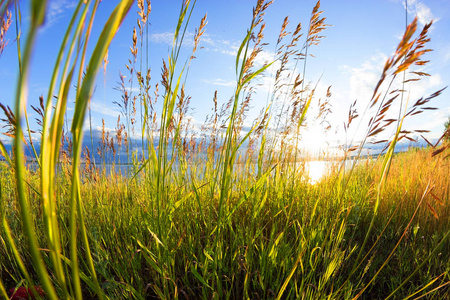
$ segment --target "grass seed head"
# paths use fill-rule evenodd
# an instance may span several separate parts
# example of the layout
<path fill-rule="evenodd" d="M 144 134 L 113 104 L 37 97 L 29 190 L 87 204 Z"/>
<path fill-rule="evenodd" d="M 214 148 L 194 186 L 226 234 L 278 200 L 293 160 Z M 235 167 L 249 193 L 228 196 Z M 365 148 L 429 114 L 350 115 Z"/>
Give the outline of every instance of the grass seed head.
<path fill-rule="evenodd" d="M 8 43 L 8 42 L 5 38 L 7 31 L 8 31 L 12 21 L 12 15 L 10 11 L 8 10 L 6 10 L 6 14 L 0 17 L 1 26 L 0 31 L 0 55 L 2 54 L 4 50 Z"/>

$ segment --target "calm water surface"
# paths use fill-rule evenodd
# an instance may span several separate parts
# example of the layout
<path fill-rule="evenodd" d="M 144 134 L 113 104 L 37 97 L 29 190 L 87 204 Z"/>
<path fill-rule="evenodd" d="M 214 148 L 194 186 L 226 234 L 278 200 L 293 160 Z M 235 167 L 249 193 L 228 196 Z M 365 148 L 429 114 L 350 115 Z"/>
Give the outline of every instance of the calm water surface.
<path fill-rule="evenodd" d="M 338 162 L 334 161 L 315 160 L 311 161 L 305 161 L 305 169 L 308 174 L 308 179 L 311 184 L 315 184 L 323 177 L 329 173 L 331 169 Z M 105 167 L 107 176 L 110 175 L 112 170 L 119 172 L 123 175 L 133 176 L 135 171 L 133 165 L 129 165 L 125 164 L 119 165 L 106 164 Z M 28 168 L 32 170 L 36 170 L 39 166 L 35 163 L 28 163 Z M 346 161 L 346 167 L 350 167 L 353 161 L 349 160 L 350 161 Z M 368 159 L 360 159 L 358 163 L 364 162 Z M 84 168 L 84 164 L 81 164 L 82 168 Z M 100 168 L 104 167 L 100 164 Z"/>

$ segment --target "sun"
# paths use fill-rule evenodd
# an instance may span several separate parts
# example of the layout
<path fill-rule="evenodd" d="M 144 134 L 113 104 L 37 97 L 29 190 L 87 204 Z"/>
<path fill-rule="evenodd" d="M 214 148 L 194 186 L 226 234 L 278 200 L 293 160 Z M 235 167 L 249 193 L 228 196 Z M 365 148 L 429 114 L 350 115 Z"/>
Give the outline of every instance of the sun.
<path fill-rule="evenodd" d="M 314 126 L 306 128 L 301 133 L 301 138 L 298 146 L 299 150 L 305 150 L 309 154 L 316 158 L 323 152 L 328 149 L 327 137 L 320 126 Z"/>

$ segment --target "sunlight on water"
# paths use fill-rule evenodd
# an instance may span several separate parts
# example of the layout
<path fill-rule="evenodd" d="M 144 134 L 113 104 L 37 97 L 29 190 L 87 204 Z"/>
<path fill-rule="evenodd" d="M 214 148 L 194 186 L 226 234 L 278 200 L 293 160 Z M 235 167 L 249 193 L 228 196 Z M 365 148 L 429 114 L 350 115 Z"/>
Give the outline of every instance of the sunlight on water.
<path fill-rule="evenodd" d="M 306 162 L 306 167 L 308 171 L 309 181 L 311 184 L 315 184 L 326 174 L 327 170 L 327 162 L 325 161 L 308 161 L 310 162 Z"/>

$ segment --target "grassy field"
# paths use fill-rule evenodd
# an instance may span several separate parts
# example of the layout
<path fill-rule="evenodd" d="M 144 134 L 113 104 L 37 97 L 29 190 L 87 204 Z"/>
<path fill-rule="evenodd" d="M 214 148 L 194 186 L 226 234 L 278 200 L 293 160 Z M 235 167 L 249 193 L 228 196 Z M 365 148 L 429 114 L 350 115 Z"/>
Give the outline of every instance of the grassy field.
<path fill-rule="evenodd" d="M 335 160 L 331 172 L 313 185 L 308 181 L 303 152 L 298 146 L 316 90 L 305 83 L 307 53 L 312 46 L 317 46 L 327 26 L 320 10 L 320 1 L 314 8 L 305 33 L 299 26 L 291 33 L 286 32 L 287 18 L 282 25 L 274 61 L 280 62 L 280 69 L 274 73 L 269 105 L 254 122 L 249 132 L 242 129 L 251 100 L 252 80 L 266 72 L 271 63 L 256 69 L 254 63 L 264 44 L 264 15 L 270 3 L 257 0 L 248 31 L 235 58 L 237 79 L 235 93 L 229 103 L 220 108 L 215 97 L 211 103 L 213 112 L 199 132 L 194 134 L 186 114 L 189 102 L 185 95 L 184 79 L 191 61 L 176 67 L 184 35 L 195 1 L 182 4 L 171 53 L 164 65 L 159 91 L 162 111 L 154 110 L 154 98 L 147 69 L 134 70 L 133 75 L 140 88 L 139 101 L 129 103 L 125 93 L 123 99 L 124 116 L 113 137 L 107 138 L 104 131 L 97 151 L 101 162 L 94 163 L 92 151 L 82 144 L 84 122 L 88 115 L 88 102 L 94 91 L 95 79 L 113 36 L 133 1 L 121 1 L 105 26 L 90 57 L 78 45 L 90 38 L 89 26 L 99 2 L 80 2 L 68 27 L 47 96 L 42 99 L 42 129 L 39 154 L 30 141 L 25 112 L 28 63 L 45 8 L 45 1 L 36 1 L 21 60 L 22 72 L 18 82 L 15 110 L 2 106 L 9 135 L 13 137 L 13 152 L 8 154 L 3 142 L 0 149 L 5 160 L 0 163 L 0 203 L 2 224 L 0 229 L 0 295 L 10 297 L 9 289 L 23 287 L 42 288 L 45 299 L 413 299 L 450 299 L 450 175 L 450 147 L 445 134 L 439 143 L 422 149 L 412 148 L 403 153 L 394 153 L 397 142 L 422 131 L 406 131 L 401 127 L 405 119 L 428 109 L 429 101 L 443 90 L 409 105 L 392 82 L 405 83 L 403 72 L 427 63 L 421 58 L 426 52 L 428 25 L 418 31 L 416 20 L 408 27 L 394 55 L 388 60 L 368 105 L 371 116 L 362 142 L 343 147 L 343 157 Z M 351 165 L 344 162 L 351 155 L 360 156 L 367 143 L 386 144 L 383 155 Z M 74 82 L 78 84 L 70 133 L 64 131 L 68 91 Z M 131 169 L 127 174 L 113 170 L 106 172 L 106 162 L 115 162 L 119 149 L 125 149 Z M 25 166 L 24 147 L 29 147 L 38 160 L 38 167 L 32 170 Z M 205 17 L 199 24 L 190 58 L 195 53 L 206 24 Z M 148 2 L 139 1 L 141 27 L 147 26 Z M 134 129 L 142 133 L 141 149 L 137 153 L 130 140 Z M 148 41 L 140 30 L 131 48 L 134 58 L 140 40 L 148 48 Z M 289 85 L 281 84 L 282 76 L 299 73 L 296 67 L 304 71 Z M 329 91 L 317 117 L 327 117 Z M 394 120 L 388 113 L 400 101 L 401 111 Z M 352 126 L 357 114 L 351 106 L 346 127 Z M 393 132 L 389 141 L 379 137 L 383 130 Z M 2 18 L 7 19 L 6 7 L 1 3 Z M 134 119 L 140 119 L 141 128 L 133 128 Z M 418 72 L 412 75 L 418 80 L 427 74 Z M 59 101 L 51 102 L 55 94 Z"/>
<path fill-rule="evenodd" d="M 412 149 L 407 152 L 395 156 L 370 238 L 354 271 L 355 258 L 363 242 L 373 216 L 376 183 L 382 167 L 380 162 L 357 166 L 344 191 L 342 183 L 336 184 L 336 175 L 329 175 L 313 186 L 290 175 L 277 166 L 258 189 L 242 199 L 254 179 L 253 175 L 236 180 L 226 204 L 227 212 L 222 228 L 218 228 L 218 198 L 203 184 L 201 171 L 196 176 L 168 186 L 158 222 L 156 196 L 151 183 L 142 178 L 131 181 L 121 176 L 101 176 L 96 180 L 86 180 L 81 185 L 84 219 L 95 269 L 102 289 L 109 298 L 218 298 L 293 298 L 320 299 L 329 296 L 336 299 L 353 298 L 365 288 L 363 299 L 384 299 L 406 280 L 406 284 L 395 294 L 394 299 L 403 298 L 424 288 L 416 296 L 430 292 L 429 298 L 444 299 L 449 296 L 448 285 L 433 293 L 432 289 L 449 283 L 450 239 L 441 243 L 450 230 L 448 160 L 432 158 L 430 149 Z M 17 202 L 13 170 L 3 167 L 1 180 L 3 203 L 7 220 L 26 267 L 34 270 L 26 239 L 21 233 L 20 208 Z M 57 211 L 62 245 L 68 245 L 69 237 L 70 206 L 66 199 L 70 199 L 70 176 L 60 176 L 57 180 Z M 39 173 L 27 172 L 28 192 L 39 244 L 46 245 L 43 214 L 38 195 L 35 191 L 39 189 Z M 23 276 L 11 248 L 2 240 L 2 278 L 5 285 L 11 287 L 22 281 Z M 82 283 L 84 298 L 94 297 L 87 283 Z M 46 249 L 41 250 L 46 267 L 53 265 Z M 89 274 L 87 264 L 81 256 L 80 273 Z M 80 256 L 85 252 L 80 239 L 78 243 Z"/>

